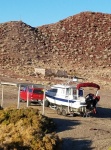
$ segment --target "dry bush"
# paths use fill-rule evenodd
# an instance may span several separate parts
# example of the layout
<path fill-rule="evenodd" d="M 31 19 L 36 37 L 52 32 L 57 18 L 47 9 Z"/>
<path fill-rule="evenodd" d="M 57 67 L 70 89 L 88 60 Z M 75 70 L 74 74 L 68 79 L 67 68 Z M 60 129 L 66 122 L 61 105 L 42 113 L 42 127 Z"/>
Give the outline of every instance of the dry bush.
<path fill-rule="evenodd" d="M 37 109 L 30 108 L 18 109 L 13 109 L 9 108 L 5 110 L 0 110 L 0 149 L 17 150 L 40 150 L 51 150 L 60 149 L 59 144 L 60 146 L 61 141 L 58 136 L 54 133 L 51 131 L 54 131 L 55 125 L 53 121 L 49 118 L 45 116 L 41 115 Z"/>

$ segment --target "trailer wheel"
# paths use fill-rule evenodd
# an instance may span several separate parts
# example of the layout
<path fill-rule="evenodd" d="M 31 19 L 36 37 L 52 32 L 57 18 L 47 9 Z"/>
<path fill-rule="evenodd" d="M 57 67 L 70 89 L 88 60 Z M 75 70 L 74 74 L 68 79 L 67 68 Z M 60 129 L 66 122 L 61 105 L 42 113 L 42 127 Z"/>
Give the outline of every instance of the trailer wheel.
<path fill-rule="evenodd" d="M 73 112 L 73 117 L 76 117 L 78 115 L 74 113 Z"/>
<path fill-rule="evenodd" d="M 67 115 L 66 109 L 65 111 L 64 108 L 62 111 L 62 115 L 65 116 Z"/>
<path fill-rule="evenodd" d="M 59 109 L 61 108 L 57 108 L 57 114 L 60 115 L 62 114 L 61 110 Z"/>
<path fill-rule="evenodd" d="M 49 101 L 47 100 L 45 100 L 44 106 L 47 107 L 49 107 Z"/>
<path fill-rule="evenodd" d="M 83 117 L 90 117 L 90 114 L 89 113 L 85 113 L 84 112 Z"/>

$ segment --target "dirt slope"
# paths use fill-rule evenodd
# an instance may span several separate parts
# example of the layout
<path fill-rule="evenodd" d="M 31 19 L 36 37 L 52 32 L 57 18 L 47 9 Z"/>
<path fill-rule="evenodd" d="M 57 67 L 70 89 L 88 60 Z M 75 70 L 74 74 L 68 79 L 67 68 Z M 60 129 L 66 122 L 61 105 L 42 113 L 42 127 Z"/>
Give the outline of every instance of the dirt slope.
<path fill-rule="evenodd" d="M 69 17 L 54 24 L 51 24 L 38 27 L 32 27 L 28 25 L 21 21 L 13 21 L 1 24 L 0 25 L 0 60 L 1 68 L 0 70 L 2 75 L 7 74 L 10 76 L 14 74 L 17 75 L 24 76 L 28 75 L 30 76 L 34 74 L 34 68 L 36 67 L 47 68 L 51 68 L 65 70 L 69 73 L 68 74 L 74 75 L 76 74 L 85 78 L 88 80 L 94 80 L 100 84 L 102 80 L 104 85 L 110 85 L 111 79 L 111 19 L 111 14 L 107 14 L 92 12 L 82 12 L 82 13 Z"/>

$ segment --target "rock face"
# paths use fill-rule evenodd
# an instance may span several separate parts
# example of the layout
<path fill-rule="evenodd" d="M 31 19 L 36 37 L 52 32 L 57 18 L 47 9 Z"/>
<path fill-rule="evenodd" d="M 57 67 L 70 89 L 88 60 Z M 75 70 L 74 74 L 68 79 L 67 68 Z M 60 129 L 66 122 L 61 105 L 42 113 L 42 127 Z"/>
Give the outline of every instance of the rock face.
<path fill-rule="evenodd" d="M 29 74 L 29 75 L 33 72 L 35 67 L 45 68 L 49 69 L 50 68 L 60 70 L 64 70 L 71 74 L 79 74 L 84 76 L 88 75 L 90 76 L 94 75 L 98 76 L 98 69 L 100 73 L 99 76 L 106 78 L 111 79 L 111 74 L 110 70 L 111 66 L 111 14 L 107 14 L 90 12 L 82 12 L 82 13 L 69 17 L 54 24 L 50 24 L 34 28 L 26 24 L 21 21 L 14 21 L 0 24 L 0 62 L 2 70 L 3 71 L 7 70 L 11 70 L 15 73 L 24 74 Z"/>

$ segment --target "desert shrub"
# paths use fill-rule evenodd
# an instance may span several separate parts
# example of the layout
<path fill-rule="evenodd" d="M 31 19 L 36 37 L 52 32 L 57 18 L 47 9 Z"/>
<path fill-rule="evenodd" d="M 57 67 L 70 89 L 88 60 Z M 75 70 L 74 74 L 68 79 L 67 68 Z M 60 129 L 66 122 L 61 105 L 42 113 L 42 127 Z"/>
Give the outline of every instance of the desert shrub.
<path fill-rule="evenodd" d="M 51 150 L 58 149 L 57 147 L 59 146 L 60 142 L 60 140 L 58 136 L 53 132 L 55 128 L 55 125 L 52 119 L 42 115 L 39 112 L 39 110 L 31 108 L 17 109 L 12 109 L 11 108 L 4 110 L 0 110 L 0 148 L 1 150 L 3 149 L 14 150 L 12 149 L 19 150 L 26 150 Z"/>

